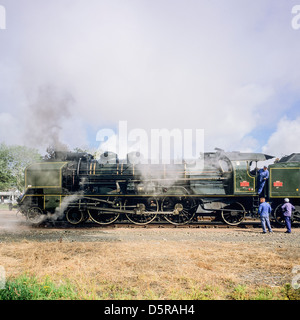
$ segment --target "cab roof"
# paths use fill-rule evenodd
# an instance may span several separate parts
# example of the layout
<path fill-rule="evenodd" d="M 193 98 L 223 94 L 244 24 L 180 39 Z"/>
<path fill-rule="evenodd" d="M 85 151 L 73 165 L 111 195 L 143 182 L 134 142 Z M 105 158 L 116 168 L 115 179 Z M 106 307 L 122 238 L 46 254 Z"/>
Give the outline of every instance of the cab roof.
<path fill-rule="evenodd" d="M 226 157 L 230 160 L 240 160 L 259 161 L 265 161 L 274 158 L 274 156 L 269 155 L 261 153 L 243 153 L 238 151 L 226 152 L 222 151 L 224 150 L 218 149 L 216 147 L 217 152 L 215 153 L 221 157 L 224 156 Z"/>
<path fill-rule="evenodd" d="M 293 153 L 287 156 L 282 157 L 279 161 L 279 163 L 286 162 L 300 162 L 300 153 Z"/>

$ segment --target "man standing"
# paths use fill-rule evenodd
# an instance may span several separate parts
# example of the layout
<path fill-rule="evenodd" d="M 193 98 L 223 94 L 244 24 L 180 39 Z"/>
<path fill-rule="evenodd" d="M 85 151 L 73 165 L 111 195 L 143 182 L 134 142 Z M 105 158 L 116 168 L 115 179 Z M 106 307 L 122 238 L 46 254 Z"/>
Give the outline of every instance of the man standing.
<path fill-rule="evenodd" d="M 260 201 L 261 204 L 260 205 L 258 209 L 258 214 L 260 215 L 261 225 L 262 225 L 263 233 L 266 233 L 266 224 L 268 229 L 268 230 L 270 233 L 274 231 L 272 231 L 269 219 L 269 215 L 271 212 L 271 206 L 267 203 L 265 202 L 265 198 L 261 198 Z"/>
<path fill-rule="evenodd" d="M 258 173 L 258 195 L 260 195 L 265 185 L 266 180 L 269 178 L 269 172 L 266 165 L 265 167 L 264 165 L 263 169 L 260 169 Z"/>
<path fill-rule="evenodd" d="M 281 208 L 282 208 L 283 215 L 285 220 L 285 223 L 287 230 L 285 233 L 291 233 L 291 219 L 292 211 L 295 210 L 295 207 L 290 203 L 288 198 L 286 198 L 284 199 L 285 203 Z"/>

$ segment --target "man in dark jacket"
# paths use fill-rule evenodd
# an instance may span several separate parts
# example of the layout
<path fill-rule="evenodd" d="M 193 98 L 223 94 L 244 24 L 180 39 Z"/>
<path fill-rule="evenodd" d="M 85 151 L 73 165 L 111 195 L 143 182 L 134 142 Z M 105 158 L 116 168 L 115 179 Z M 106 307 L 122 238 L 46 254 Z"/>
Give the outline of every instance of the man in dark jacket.
<path fill-rule="evenodd" d="M 262 192 L 266 182 L 269 177 L 269 172 L 266 165 L 264 168 L 259 170 L 258 173 L 258 194 L 259 196 Z"/>
<path fill-rule="evenodd" d="M 282 208 L 283 215 L 285 220 L 285 223 L 287 230 L 285 233 L 291 233 L 291 219 L 292 211 L 295 210 L 295 207 L 290 203 L 288 198 L 286 198 L 284 199 L 285 203 L 281 208 Z"/>

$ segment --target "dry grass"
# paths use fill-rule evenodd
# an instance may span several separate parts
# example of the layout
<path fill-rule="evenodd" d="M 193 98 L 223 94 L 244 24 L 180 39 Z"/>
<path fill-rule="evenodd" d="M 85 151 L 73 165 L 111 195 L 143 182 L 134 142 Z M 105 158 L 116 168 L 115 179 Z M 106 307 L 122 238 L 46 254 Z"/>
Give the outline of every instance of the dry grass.
<path fill-rule="evenodd" d="M 154 241 L 150 242 L 123 242 L 119 243 L 99 242 L 33 242 L 24 241 L 16 243 L 0 243 L 0 264 L 5 267 L 8 277 L 16 277 L 25 273 L 36 276 L 41 279 L 48 276 L 55 282 L 60 283 L 67 279 L 76 285 L 83 298 L 126 299 L 177 299 L 230 298 L 237 287 L 246 283 L 251 290 L 257 286 L 274 285 L 273 281 L 274 277 L 283 282 L 289 282 L 290 278 L 286 279 L 286 274 L 291 274 L 291 270 L 294 265 L 300 265 L 299 253 L 295 255 L 282 248 L 270 250 L 259 246 L 223 243 L 217 245 L 213 242 L 198 242 L 196 247 L 194 242 L 177 242 L 173 241 L 163 242 Z"/>

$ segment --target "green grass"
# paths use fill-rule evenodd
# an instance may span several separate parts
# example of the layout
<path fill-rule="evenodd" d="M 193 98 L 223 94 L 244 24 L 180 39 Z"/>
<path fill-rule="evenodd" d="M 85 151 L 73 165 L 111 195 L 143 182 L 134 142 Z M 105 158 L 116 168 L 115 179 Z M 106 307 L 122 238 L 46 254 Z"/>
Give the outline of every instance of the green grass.
<path fill-rule="evenodd" d="M 289 283 L 281 287 L 259 287 L 254 289 L 248 287 L 244 285 L 237 285 L 229 294 L 228 298 L 232 300 L 300 300 L 300 289 L 293 289 Z"/>
<path fill-rule="evenodd" d="M 281 287 L 261 287 L 255 288 L 244 285 L 229 283 L 223 287 L 213 286 L 208 285 L 203 288 L 198 288 L 194 286 L 185 289 L 175 290 L 171 289 L 168 293 L 150 289 L 140 292 L 137 288 L 131 287 L 125 288 L 120 285 L 106 283 L 97 285 L 94 283 L 84 288 L 80 287 L 68 280 L 58 284 L 51 280 L 50 277 L 45 277 L 42 281 L 35 277 L 24 274 L 16 278 L 12 278 L 8 279 L 4 289 L 0 290 L 0 300 L 74 300 L 85 299 L 108 300 L 112 299 L 117 300 L 130 300 L 134 299 L 149 300 L 155 299 L 198 300 L 214 300 L 218 299 L 237 300 L 300 300 L 300 289 L 294 290 L 289 283 Z"/>
<path fill-rule="evenodd" d="M 78 299 L 79 297 L 74 286 L 69 283 L 68 282 L 60 285 L 57 285 L 47 277 L 41 283 L 36 277 L 30 277 L 26 275 L 23 275 L 15 279 L 10 279 L 7 281 L 4 289 L 0 290 L 0 300 L 41 300 Z"/>
<path fill-rule="evenodd" d="M 284 293 L 287 298 L 287 299 L 292 300 L 300 300 L 300 288 L 296 289 L 293 289 L 290 284 L 286 284 L 284 288 Z"/>

